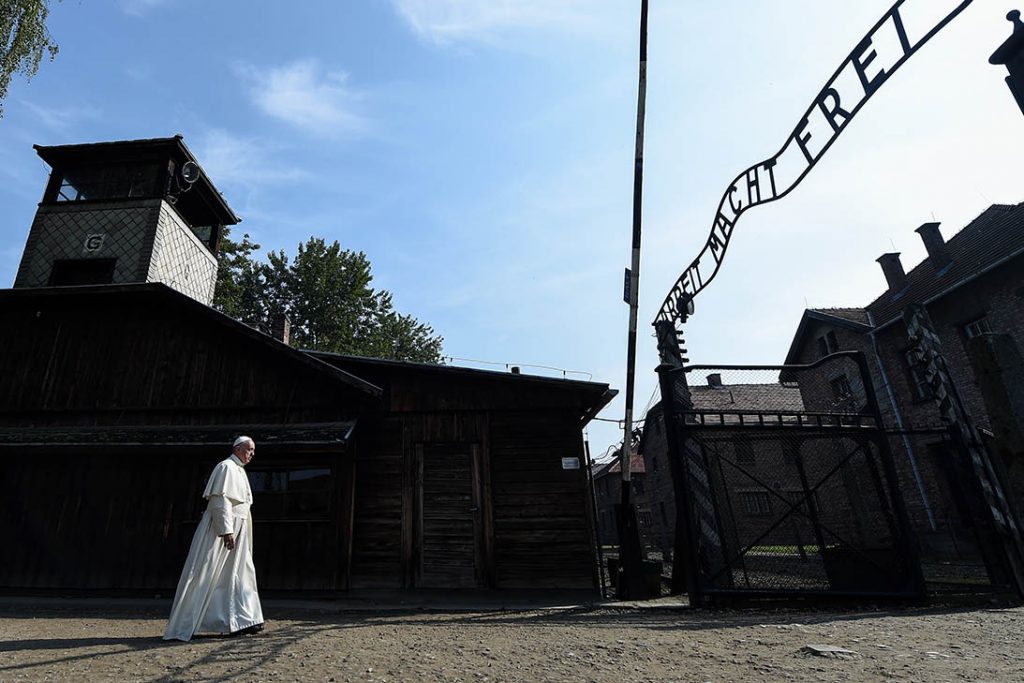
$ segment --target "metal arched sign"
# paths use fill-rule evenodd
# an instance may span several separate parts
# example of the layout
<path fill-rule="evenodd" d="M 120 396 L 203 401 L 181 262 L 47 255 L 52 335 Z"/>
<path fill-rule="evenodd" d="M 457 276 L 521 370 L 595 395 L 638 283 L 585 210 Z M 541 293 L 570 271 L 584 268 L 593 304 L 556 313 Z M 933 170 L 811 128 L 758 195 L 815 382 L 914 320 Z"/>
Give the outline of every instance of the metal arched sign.
<path fill-rule="evenodd" d="M 751 207 L 780 199 L 794 189 L 822 157 L 868 100 L 896 70 L 930 39 L 971 4 L 972 0 L 899 0 L 872 28 L 851 52 L 815 98 L 778 153 L 744 171 L 727 188 L 719 204 L 708 240 L 698 256 L 680 276 L 659 310 L 656 320 L 678 322 L 692 312 L 692 299 L 717 275 L 739 216 Z"/>

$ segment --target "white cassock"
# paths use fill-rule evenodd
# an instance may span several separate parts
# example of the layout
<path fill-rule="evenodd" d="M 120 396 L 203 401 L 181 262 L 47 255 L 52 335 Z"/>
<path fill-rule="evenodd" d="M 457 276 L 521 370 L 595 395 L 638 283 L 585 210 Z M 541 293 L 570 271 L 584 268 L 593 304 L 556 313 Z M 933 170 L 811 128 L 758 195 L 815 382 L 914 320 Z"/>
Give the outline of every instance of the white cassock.
<path fill-rule="evenodd" d="M 179 581 L 164 639 L 189 641 L 195 633 L 232 633 L 264 622 L 257 586 L 252 554 L 252 525 L 249 512 L 252 501 L 251 489 L 241 461 L 233 455 L 214 468 L 203 494 L 208 504 L 193 538 L 189 554 Z M 220 535 L 234 533 L 235 545 L 234 550 L 227 550 Z"/>

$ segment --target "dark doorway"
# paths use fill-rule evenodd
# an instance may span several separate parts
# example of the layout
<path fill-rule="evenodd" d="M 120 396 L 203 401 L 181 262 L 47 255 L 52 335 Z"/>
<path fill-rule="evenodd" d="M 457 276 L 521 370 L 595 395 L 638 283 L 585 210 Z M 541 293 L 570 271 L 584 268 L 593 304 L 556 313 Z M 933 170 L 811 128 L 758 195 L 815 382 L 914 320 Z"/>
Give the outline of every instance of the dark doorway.
<path fill-rule="evenodd" d="M 70 259 L 68 260 L 58 260 L 54 262 L 49 281 L 49 286 L 66 286 L 112 284 L 116 259 Z"/>
<path fill-rule="evenodd" d="M 416 587 L 475 587 L 479 585 L 480 549 L 480 502 L 479 469 L 476 463 L 475 446 L 462 443 L 422 444 L 416 447 L 416 548 L 418 558 L 415 581 Z"/>

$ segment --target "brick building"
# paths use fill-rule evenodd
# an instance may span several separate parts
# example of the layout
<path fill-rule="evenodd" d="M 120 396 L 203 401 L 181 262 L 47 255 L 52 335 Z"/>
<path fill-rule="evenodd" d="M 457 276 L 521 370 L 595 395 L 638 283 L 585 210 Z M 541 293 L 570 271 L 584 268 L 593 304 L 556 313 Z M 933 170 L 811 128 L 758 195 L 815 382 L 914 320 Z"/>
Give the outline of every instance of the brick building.
<path fill-rule="evenodd" d="M 988 344 L 1000 343 L 1018 351 L 1024 347 L 1024 203 L 1015 205 L 992 205 L 951 238 L 945 241 L 937 223 L 926 223 L 917 229 L 928 254 L 924 260 L 906 272 L 897 253 L 883 254 L 878 260 L 887 281 L 887 290 L 865 307 L 809 309 L 804 312 L 786 358 L 786 364 L 807 364 L 838 350 L 859 350 L 866 355 L 872 382 L 885 423 L 902 431 L 942 426 L 939 411 L 923 375 L 910 359 L 910 340 L 901 313 L 911 303 L 925 304 L 937 332 L 953 379 L 979 427 L 992 430 L 991 396 L 987 404 L 971 357 Z M 919 525 L 942 530 L 946 519 L 956 517 L 953 498 L 942 489 L 942 481 L 961 476 L 942 455 L 944 446 L 938 437 L 902 437 L 892 444 L 913 521 Z M 848 400 L 863 391 L 857 378 L 836 374 L 818 383 L 829 391 L 817 396 L 804 396 L 809 409 Z M 923 472 L 931 467 L 949 471 Z"/>
<path fill-rule="evenodd" d="M 618 529 L 614 506 L 620 502 L 622 489 L 621 462 L 620 457 L 618 453 L 613 460 L 605 463 L 594 463 L 593 468 L 593 476 L 600 543 L 606 545 L 618 545 Z M 648 483 L 649 478 L 645 462 L 634 446 L 630 467 L 632 499 L 637 511 L 637 518 L 642 541 L 648 546 L 652 541 L 652 508 Z"/>
<path fill-rule="evenodd" d="M 909 303 L 924 303 L 936 328 L 954 379 L 980 427 L 997 432 L 1005 414 L 1024 414 L 1002 409 L 975 368 L 979 352 L 1009 346 L 1001 358 L 1019 358 L 1024 338 L 1024 204 L 992 206 L 946 241 L 935 222 L 917 228 L 929 257 L 906 272 L 897 253 L 879 257 L 888 288 L 865 307 L 808 309 L 803 313 L 784 363 L 788 365 L 811 365 L 837 351 L 861 351 L 867 362 L 867 376 L 885 424 L 900 433 L 889 440 L 907 510 L 924 558 L 939 566 L 945 558 L 977 555 L 977 539 L 969 524 L 972 514 L 957 483 L 970 476 L 949 453 L 939 412 L 925 379 L 909 358 L 910 343 L 901 313 Z M 863 455 L 851 464 L 837 465 L 856 444 L 848 440 L 774 438 L 750 428 L 732 443 L 728 428 L 720 439 L 699 445 L 715 452 L 717 513 L 736 517 L 722 528 L 736 529 L 736 538 L 722 538 L 723 547 L 742 548 L 748 542 L 802 546 L 812 535 L 796 515 L 777 527 L 770 526 L 784 513 L 785 500 L 797 501 L 804 492 L 791 467 L 796 455 L 802 455 L 811 482 L 824 481 L 812 494 L 822 524 L 863 548 L 886 532 L 870 499 L 871 481 L 865 480 Z M 733 415 L 746 411 L 770 413 L 781 409 L 805 414 L 856 415 L 869 413 L 868 389 L 855 362 L 830 360 L 804 372 L 786 373 L 753 385 L 740 374 L 726 378 L 712 372 L 701 385 L 693 374 L 689 377 L 692 405 L 698 413 Z M 649 512 L 648 547 L 670 557 L 677 514 L 662 407 L 659 403 L 647 415 L 639 449 L 644 461 L 646 501 Z M 1019 442 L 1017 455 L 1003 458 L 1013 481 L 1023 480 Z M 1001 367 L 995 372 L 1011 396 L 1013 372 Z M 809 468 L 838 466 L 834 478 Z M 1022 433 L 1024 420 L 1017 419 L 1017 431 L 1002 429 L 1006 433 Z"/>
<path fill-rule="evenodd" d="M 788 475 L 780 475 L 779 463 L 788 457 L 785 443 L 764 435 L 754 434 L 755 438 L 732 439 L 728 437 L 714 445 L 715 454 L 737 466 L 723 472 L 724 481 L 732 495 L 724 495 L 733 513 L 747 519 L 746 532 L 752 536 L 758 535 L 762 529 L 761 522 L 770 523 L 774 499 L 763 488 L 761 482 L 767 482 L 786 495 L 796 495 L 801 489 L 801 483 Z M 645 504 L 650 512 L 644 538 L 649 549 L 659 551 L 664 559 L 671 559 L 675 535 L 676 506 L 663 409 L 660 401 L 647 413 L 639 450 L 645 473 Z M 801 392 L 796 386 L 780 383 L 723 383 L 721 374 L 713 373 L 706 376 L 706 385 L 690 386 L 690 394 L 694 409 L 700 411 L 741 411 L 782 410 L 793 412 L 802 410 Z M 748 538 L 729 539 L 738 547 Z"/>

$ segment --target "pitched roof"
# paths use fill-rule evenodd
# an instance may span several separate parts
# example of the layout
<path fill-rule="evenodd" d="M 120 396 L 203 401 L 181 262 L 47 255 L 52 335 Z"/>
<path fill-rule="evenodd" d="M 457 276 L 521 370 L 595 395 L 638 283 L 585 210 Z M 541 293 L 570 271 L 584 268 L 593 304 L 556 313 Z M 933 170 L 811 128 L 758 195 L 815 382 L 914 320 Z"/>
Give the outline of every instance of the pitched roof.
<path fill-rule="evenodd" d="M 690 386 L 691 400 L 695 409 L 701 411 L 725 411 L 729 412 L 744 411 L 803 411 L 803 403 L 799 387 L 777 383 L 771 384 L 727 384 L 720 387 L 702 386 Z"/>
<path fill-rule="evenodd" d="M 161 311 L 174 307 L 187 310 L 197 323 L 201 321 L 218 328 L 222 335 L 265 349 L 284 364 L 297 368 L 303 367 L 312 371 L 327 381 L 339 384 L 369 397 L 380 397 L 382 392 L 381 388 L 355 375 L 281 342 L 177 291 L 161 282 L 108 285 L 7 289 L 0 289 L 0 309 L 51 305 L 74 306 L 86 311 L 95 308 L 126 311 L 136 310 Z"/>
<path fill-rule="evenodd" d="M 105 163 L 154 157 L 158 159 L 174 158 L 179 165 L 189 161 L 196 163 L 201 172 L 193 190 L 179 195 L 176 208 L 180 210 L 187 204 L 190 208 L 186 213 L 214 217 L 220 223 L 233 226 L 242 220 L 236 215 L 202 169 L 201 165 L 186 145 L 181 134 L 177 134 L 172 137 L 98 142 L 49 146 L 33 145 L 39 157 L 53 168 L 62 169 L 83 161 L 94 161 L 101 158 Z"/>
<path fill-rule="evenodd" d="M 867 310 L 863 308 L 822 308 L 818 309 L 807 309 L 803 312 L 800 322 L 791 342 L 784 364 L 790 365 L 798 362 L 799 352 L 804 338 L 813 322 L 824 322 L 834 326 L 847 328 L 853 331 L 862 333 L 870 331 L 872 327 Z"/>
<path fill-rule="evenodd" d="M 646 467 L 644 459 L 635 446 L 631 455 L 630 469 L 631 473 L 638 474 L 642 474 L 646 472 Z M 607 468 L 595 474 L 595 476 L 602 476 L 621 472 L 621 457 L 617 454 L 614 460 L 612 460 Z"/>
<path fill-rule="evenodd" d="M 519 390 L 535 397 L 542 397 L 550 403 L 557 402 L 562 407 L 580 409 L 583 424 L 587 423 L 619 393 L 604 383 L 478 369 L 447 365 L 364 357 L 308 350 L 310 357 L 367 380 L 379 386 L 387 387 L 395 377 L 416 378 L 437 382 L 460 380 L 471 386 L 482 387 L 501 387 L 503 391 Z M 469 400 L 465 395 L 457 399 L 463 401 Z M 473 409 L 483 409 L 478 405 Z M 405 405 L 403 409 L 408 410 L 409 406 Z"/>
<path fill-rule="evenodd" d="M 846 321 L 863 325 L 870 325 L 870 321 L 866 309 L 862 308 L 816 308 L 812 309 L 807 309 L 808 313 L 815 314 L 819 317 L 830 318 Z"/>
<path fill-rule="evenodd" d="M 877 326 L 884 327 L 900 318 L 903 308 L 909 303 L 927 303 L 940 297 L 999 265 L 1024 253 L 1024 202 L 1016 205 L 993 204 L 959 232 L 947 240 L 946 244 L 952 259 L 951 263 L 936 271 L 928 257 L 906 274 L 906 284 L 898 293 L 885 292 L 866 307 Z"/>
<path fill-rule="evenodd" d="M 805 310 L 786 356 L 785 364 L 795 363 L 808 328 L 813 321 L 825 322 L 866 333 L 877 327 L 885 327 L 900 319 L 904 307 L 911 302 L 927 303 L 948 293 L 995 267 L 1024 254 L 1024 203 L 1013 205 L 995 204 L 989 207 L 960 231 L 945 242 L 952 261 L 938 270 L 933 267 L 930 258 L 926 258 L 907 273 L 905 287 L 894 295 L 886 291 L 865 308 L 822 308 Z"/>
<path fill-rule="evenodd" d="M 0 454 L 7 449 L 22 450 L 33 447 L 62 448 L 101 447 L 105 450 L 120 447 L 190 447 L 209 450 L 212 444 L 222 444 L 225 449 L 240 432 L 249 435 L 263 451 L 268 447 L 291 447 L 336 449 L 346 446 L 350 439 L 356 420 L 338 422 L 240 425 L 157 425 L 105 426 L 14 427 L 0 426 Z"/>

